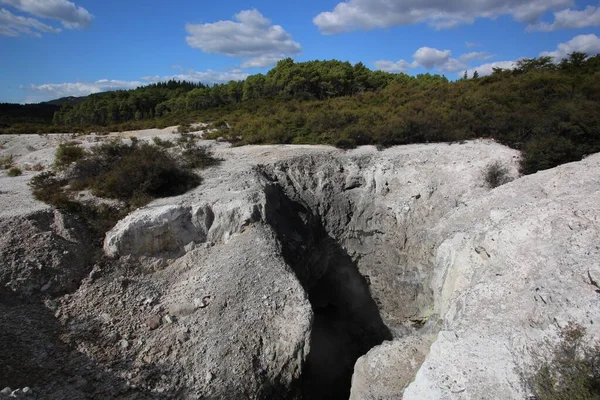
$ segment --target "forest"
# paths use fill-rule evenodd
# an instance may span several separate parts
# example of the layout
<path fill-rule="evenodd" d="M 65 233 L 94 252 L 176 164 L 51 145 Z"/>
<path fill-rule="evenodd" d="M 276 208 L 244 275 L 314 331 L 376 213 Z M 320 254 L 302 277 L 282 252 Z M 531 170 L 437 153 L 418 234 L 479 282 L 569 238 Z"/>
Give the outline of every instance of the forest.
<path fill-rule="evenodd" d="M 600 150 L 600 55 L 591 56 L 577 52 L 558 62 L 549 57 L 521 59 L 512 70 L 496 68 L 490 76 L 480 77 L 476 74 L 452 82 L 442 75 L 423 74 L 415 76 L 372 71 L 361 63 L 352 64 L 335 60 L 325 61 L 295 62 L 290 58 L 282 60 L 266 74 L 251 75 L 247 80 L 209 86 L 199 83 L 172 81 L 148 85 L 133 90 L 99 93 L 59 105 L 46 103 L 23 106 L 0 104 L 0 133 L 102 132 L 185 124 L 198 121 L 211 122 L 217 129 L 210 137 L 228 140 L 237 145 L 282 143 L 299 144 L 331 144 L 345 149 L 368 144 L 384 147 L 409 143 L 454 142 L 478 138 L 490 138 L 523 151 L 522 173 L 530 173 L 579 159 Z"/>

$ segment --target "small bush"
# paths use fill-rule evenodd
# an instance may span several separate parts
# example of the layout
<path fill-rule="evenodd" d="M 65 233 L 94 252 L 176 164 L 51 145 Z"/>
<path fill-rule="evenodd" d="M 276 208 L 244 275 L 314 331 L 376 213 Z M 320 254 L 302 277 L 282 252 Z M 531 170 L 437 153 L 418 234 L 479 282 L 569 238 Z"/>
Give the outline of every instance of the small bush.
<path fill-rule="evenodd" d="M 342 149 L 352 149 L 357 147 L 355 140 L 350 138 L 339 138 L 341 139 L 337 139 L 334 143 L 335 147 Z"/>
<path fill-rule="evenodd" d="M 222 119 L 220 119 L 212 123 L 212 127 L 215 128 L 219 129 L 224 128 L 229 128 L 229 127 L 228 123 L 224 120 Z"/>
<path fill-rule="evenodd" d="M 68 191 L 63 187 L 69 182 L 57 178 L 55 173 L 49 171 L 36 175 L 31 179 L 30 184 L 33 190 L 34 197 L 39 200 L 51 205 L 64 212 L 76 215 L 83 219 L 87 224 L 95 238 L 100 241 L 104 239 L 104 234 L 115 225 L 118 220 L 124 217 L 127 213 L 128 209 L 106 204 L 82 203 L 72 199 Z"/>
<path fill-rule="evenodd" d="M 7 171 L 7 175 L 11 177 L 14 177 L 22 175 L 22 170 L 17 167 L 12 167 Z"/>
<path fill-rule="evenodd" d="M 26 170 L 40 172 L 44 170 L 45 169 L 44 165 L 40 163 L 35 163 L 37 164 L 30 165 L 26 167 Z"/>
<path fill-rule="evenodd" d="M 196 139 L 197 138 L 193 135 L 188 133 L 180 133 L 180 135 L 178 139 L 177 138 L 177 143 L 182 146 L 185 146 L 190 145 L 195 143 Z"/>
<path fill-rule="evenodd" d="M 52 205 L 56 205 L 55 196 L 63 192 L 62 186 L 66 185 L 68 181 L 57 179 L 55 172 L 47 171 L 34 176 L 29 183 L 33 190 L 34 197 L 38 200 L 45 202 Z"/>
<path fill-rule="evenodd" d="M 60 169 L 61 169 L 83 158 L 85 154 L 85 150 L 81 147 L 75 142 L 67 142 L 59 145 L 56 153 L 55 160 L 55 166 Z"/>
<path fill-rule="evenodd" d="M 91 184 L 91 188 L 94 195 L 127 201 L 136 198 L 144 197 L 148 198 L 165 197 L 181 194 L 199 184 L 201 179 L 194 174 L 179 167 L 173 158 L 155 146 L 144 144 L 134 151 L 115 162 L 110 170 L 96 178 Z"/>
<path fill-rule="evenodd" d="M 10 155 L 8 156 L 7 156 L 0 158 L 0 169 L 8 169 L 12 167 L 14 162 L 13 157 L 14 156 Z"/>
<path fill-rule="evenodd" d="M 190 124 L 180 124 L 177 129 L 177 133 L 183 134 L 192 132 L 194 130 L 191 126 Z"/>
<path fill-rule="evenodd" d="M 585 345 L 583 340 L 585 335 L 585 329 L 579 325 L 570 323 L 560 332 L 560 341 L 556 347 L 552 349 L 550 360 L 540 360 L 536 372 L 526 378 L 526 384 L 533 393 L 535 400 L 595 400 L 600 398 L 600 344 Z"/>
<path fill-rule="evenodd" d="M 500 161 L 496 161 L 491 163 L 486 166 L 484 174 L 484 178 L 486 185 L 490 188 L 495 188 L 511 181 L 510 173 L 507 167 L 505 167 Z"/>
<path fill-rule="evenodd" d="M 163 140 L 158 137 L 154 137 L 153 140 L 154 144 L 162 148 L 170 148 L 174 146 L 175 144 L 171 141 L 167 140 Z"/>
<path fill-rule="evenodd" d="M 181 158 L 182 158 L 184 167 L 190 169 L 201 169 L 216 165 L 222 160 L 214 158 L 210 150 L 206 147 L 199 147 L 194 145 L 192 146 L 188 146 L 182 153 Z"/>
<path fill-rule="evenodd" d="M 81 217 L 99 238 L 130 210 L 144 205 L 156 198 L 182 194 L 200 184 L 202 179 L 191 170 L 207 167 L 221 161 L 213 158 L 208 148 L 196 146 L 194 142 L 185 142 L 180 157 L 175 157 L 166 151 L 164 147 L 132 140 L 130 145 L 119 141 L 106 142 L 91 149 L 58 174 L 48 171 L 37 175 L 29 181 L 35 197 L 64 211 Z M 109 205 L 95 202 L 81 202 L 76 200 L 76 192 L 89 189 L 95 196 L 120 200 L 120 206 Z"/>

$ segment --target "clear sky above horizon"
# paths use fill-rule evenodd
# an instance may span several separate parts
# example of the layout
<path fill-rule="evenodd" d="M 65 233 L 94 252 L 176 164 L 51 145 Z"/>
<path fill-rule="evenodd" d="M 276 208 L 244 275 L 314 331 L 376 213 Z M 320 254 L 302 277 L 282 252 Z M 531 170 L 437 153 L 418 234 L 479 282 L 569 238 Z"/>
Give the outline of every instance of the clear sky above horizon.
<path fill-rule="evenodd" d="M 195 0 L 0 0 L 0 102 L 26 103 L 43 101 L 66 96 L 81 96 L 106 90 L 125 89 L 172 78 L 214 83 L 243 79 L 250 74 L 268 71 L 280 58 L 291 57 L 297 61 L 329 59 L 363 63 L 372 69 L 413 74 L 428 72 L 442 74 L 452 79 L 477 70 L 481 76 L 490 73 L 494 66 L 508 68 L 519 58 L 549 55 L 558 60 L 575 50 L 595 54 L 600 52 L 600 1 L 584 0 L 307 0 L 300 2 L 285 2 L 269 0 L 206 2 Z"/>

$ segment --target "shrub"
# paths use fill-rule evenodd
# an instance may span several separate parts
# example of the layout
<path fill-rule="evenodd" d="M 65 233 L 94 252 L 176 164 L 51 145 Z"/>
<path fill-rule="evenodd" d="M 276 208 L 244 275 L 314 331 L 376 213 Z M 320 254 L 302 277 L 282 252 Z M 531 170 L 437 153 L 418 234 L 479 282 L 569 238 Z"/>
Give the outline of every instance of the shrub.
<path fill-rule="evenodd" d="M 219 129 L 222 128 L 229 128 L 229 127 L 228 123 L 224 120 L 222 119 L 220 119 L 212 123 L 212 127 L 215 128 Z"/>
<path fill-rule="evenodd" d="M 357 147 L 356 143 L 354 139 L 348 138 L 338 138 L 334 143 L 335 147 L 342 149 L 352 149 Z"/>
<path fill-rule="evenodd" d="M 585 329 L 579 325 L 570 323 L 560 332 L 560 341 L 557 346 L 552 349 L 550 359 L 546 360 L 538 360 L 540 364 L 536 366 L 537 371 L 525 378 L 525 382 L 534 395 L 535 400 L 594 400 L 600 398 L 600 345 L 597 343 L 593 345 L 585 345 L 583 340 L 585 335 Z"/>
<path fill-rule="evenodd" d="M 12 167 L 7 171 L 7 175 L 11 177 L 15 177 L 23 174 L 20 168 L 16 167 Z"/>
<path fill-rule="evenodd" d="M 62 186 L 66 185 L 68 181 L 57 179 L 55 172 L 47 171 L 34 176 L 29 183 L 33 190 L 34 197 L 38 200 L 45 202 L 52 205 L 56 205 L 55 197 L 58 193 L 63 191 Z"/>
<path fill-rule="evenodd" d="M 523 150 L 523 157 L 521 163 L 521 172 L 524 174 L 530 174 L 542 170 L 552 168 L 561 164 L 581 159 L 581 154 L 579 154 L 571 141 L 561 136 L 552 135 L 550 136 L 538 136 L 532 139 L 525 144 Z"/>
<path fill-rule="evenodd" d="M 134 199 L 164 197 L 181 194 L 190 189 L 200 184 L 200 177 L 178 166 L 174 159 L 165 152 L 152 145 L 145 144 L 115 162 L 109 171 L 97 177 L 91 184 L 91 188 L 94 195 L 128 201 Z"/>
<path fill-rule="evenodd" d="M 167 140 L 163 140 L 158 137 L 154 137 L 153 140 L 154 144 L 157 146 L 164 148 L 170 148 L 174 146 L 175 144 L 171 141 Z"/>
<path fill-rule="evenodd" d="M 83 158 L 85 154 L 85 150 L 81 147 L 75 142 L 67 142 L 59 145 L 56 153 L 55 160 L 55 166 L 60 169 L 65 167 Z"/>
<path fill-rule="evenodd" d="M 510 174 L 508 168 L 503 165 L 500 161 L 496 161 L 491 163 L 486 166 L 484 174 L 484 178 L 486 185 L 490 188 L 495 188 L 511 181 Z"/>
<path fill-rule="evenodd" d="M 26 169 L 31 171 L 35 171 L 39 172 L 44 170 L 45 169 L 44 165 L 40 163 L 36 163 L 36 164 L 31 165 L 27 167 L 26 168 Z"/>
<path fill-rule="evenodd" d="M 182 153 L 181 158 L 182 158 L 184 167 L 190 169 L 201 169 L 206 168 L 210 166 L 216 165 L 222 161 L 213 157 L 211 151 L 206 147 L 201 147 L 194 145 L 192 146 L 188 146 Z"/>
<path fill-rule="evenodd" d="M 59 174 L 49 171 L 34 176 L 30 182 L 35 197 L 64 211 L 81 217 L 95 234 L 98 239 L 132 208 L 143 206 L 156 198 L 181 194 L 201 183 L 201 178 L 191 170 L 206 167 L 221 161 L 212 157 L 208 149 L 187 143 L 179 160 L 172 156 L 162 147 L 133 140 L 130 145 L 117 141 L 107 142 L 93 148 Z M 81 202 L 76 200 L 75 192 L 89 188 L 95 196 L 120 200 L 121 207 L 94 202 Z"/>
<path fill-rule="evenodd" d="M 97 240 L 103 240 L 105 233 L 115 225 L 117 221 L 125 216 L 128 210 L 113 205 L 89 203 L 82 203 L 72 199 L 64 187 L 68 182 L 65 180 L 57 178 L 55 173 L 47 171 L 33 177 L 30 182 L 35 198 L 46 203 L 51 205 L 64 212 L 77 215 L 84 220 Z"/>
<path fill-rule="evenodd" d="M 180 124 L 177 129 L 177 133 L 183 134 L 191 132 L 194 130 L 189 123 L 185 123 L 187 124 Z"/>
<path fill-rule="evenodd" d="M 0 169 L 8 169 L 12 167 L 14 162 L 13 157 L 14 156 L 10 155 L 8 156 L 7 156 L 0 158 Z"/>
<path fill-rule="evenodd" d="M 177 144 L 185 148 L 185 147 L 194 145 L 196 141 L 196 137 L 194 135 L 186 133 L 181 133 L 177 140 Z"/>

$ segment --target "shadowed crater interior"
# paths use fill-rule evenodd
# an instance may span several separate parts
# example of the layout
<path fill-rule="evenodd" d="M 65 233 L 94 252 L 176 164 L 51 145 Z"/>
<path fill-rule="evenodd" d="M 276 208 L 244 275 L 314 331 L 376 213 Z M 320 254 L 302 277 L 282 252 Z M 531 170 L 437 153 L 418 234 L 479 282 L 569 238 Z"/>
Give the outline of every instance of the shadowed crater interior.
<path fill-rule="evenodd" d="M 314 319 L 311 334 L 311 347 L 302 376 L 302 391 L 304 399 L 345 399 L 349 397 L 354 364 L 357 359 L 382 341 L 391 339 L 391 333 L 381 318 L 376 304 L 370 294 L 366 280 L 359 272 L 355 262 L 339 244 L 326 232 L 320 216 L 298 201 L 290 199 L 278 183 L 272 182 L 266 186 L 267 201 L 266 212 L 267 221 L 274 229 L 281 244 L 285 260 L 295 272 L 308 294 L 314 313 Z"/>

